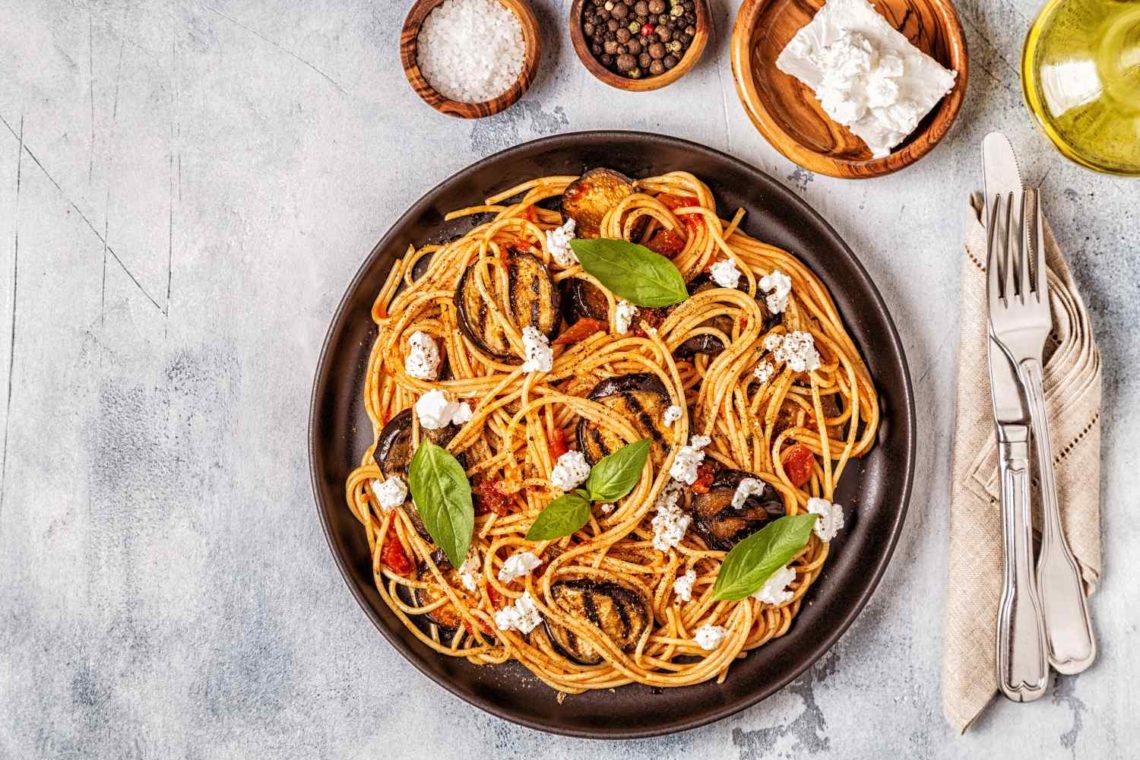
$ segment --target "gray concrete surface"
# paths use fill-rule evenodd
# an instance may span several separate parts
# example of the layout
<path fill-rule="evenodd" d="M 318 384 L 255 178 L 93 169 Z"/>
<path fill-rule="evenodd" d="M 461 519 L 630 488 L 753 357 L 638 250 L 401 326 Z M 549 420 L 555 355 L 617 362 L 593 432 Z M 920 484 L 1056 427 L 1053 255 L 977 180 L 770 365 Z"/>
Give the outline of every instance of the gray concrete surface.
<path fill-rule="evenodd" d="M 1087 173 L 1052 153 L 1022 107 L 1015 65 L 1034 1 L 959 1 L 974 66 L 964 112 L 946 142 L 917 166 L 884 180 L 854 183 L 812 176 L 777 155 L 751 128 L 733 91 L 726 37 L 738 3 L 713 0 L 717 32 L 698 70 L 664 92 L 636 97 L 600 86 L 576 61 L 563 31 L 569 0 L 536 0 L 547 48 L 538 80 L 520 105 L 475 124 L 435 115 L 407 87 L 397 62 L 397 30 L 408 2 L 199 0 L 4 0 L 0 5 L 0 487 L 0 758 L 472 757 L 1088 757 L 1135 757 L 1138 663 L 1127 651 L 1136 634 L 1140 589 L 1132 559 L 1137 539 L 1134 452 L 1140 448 L 1138 184 Z M 373 631 L 334 568 L 314 513 L 305 454 L 305 419 L 313 367 L 333 307 L 363 256 L 407 205 L 450 172 L 492 152 L 539 135 L 601 127 L 668 132 L 732 152 L 787 182 L 819 209 L 851 243 L 879 284 L 900 326 L 915 379 L 922 434 L 911 518 L 894 563 L 869 608 L 834 650 L 805 677 L 761 705 L 701 730 L 653 741 L 601 744 L 557 738 L 510 725 L 469 708 L 417 674 Z M 1103 654 L 1091 672 L 1062 681 L 1051 698 L 1030 706 L 996 705 L 969 736 L 955 737 L 940 717 L 939 672 L 956 343 L 959 243 L 966 193 L 978 185 L 978 140 L 993 127 L 1006 130 L 1025 159 L 1027 176 L 1045 182 L 1050 214 L 1094 316 L 1105 358 L 1103 497 L 1107 578 L 1093 605 Z"/>

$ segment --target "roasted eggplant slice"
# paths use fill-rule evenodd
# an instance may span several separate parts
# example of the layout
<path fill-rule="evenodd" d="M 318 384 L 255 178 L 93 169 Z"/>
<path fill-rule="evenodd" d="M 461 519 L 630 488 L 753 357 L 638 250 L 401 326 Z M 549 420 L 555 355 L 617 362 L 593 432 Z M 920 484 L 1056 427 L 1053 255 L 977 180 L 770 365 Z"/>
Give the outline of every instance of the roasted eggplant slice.
<path fill-rule="evenodd" d="M 562 196 L 562 209 L 564 214 L 574 219 L 576 226 L 575 234 L 581 238 L 595 238 L 599 236 L 600 224 L 607 213 L 618 203 L 633 192 L 632 181 L 624 175 L 606 168 L 597 168 L 587 172 L 567 186 Z"/>
<path fill-rule="evenodd" d="M 550 588 L 555 603 L 569 615 L 593 624 L 624 651 L 631 651 L 652 621 L 651 603 L 634 585 L 613 580 L 598 580 L 583 577 L 556 581 Z M 568 657 L 586 665 L 599 664 L 603 656 L 589 643 L 581 639 L 570 630 L 546 621 L 545 629 L 554 646 Z"/>
<path fill-rule="evenodd" d="M 462 623 L 462 617 L 449 600 L 430 612 L 424 613 L 424 617 L 445 629 L 457 629 Z M 414 593 L 414 599 L 416 607 L 425 607 L 445 597 L 444 593 L 433 584 L 422 588 L 415 588 Z M 433 581 L 434 577 L 426 573 L 420 577 L 420 581 Z"/>
<path fill-rule="evenodd" d="M 743 479 L 757 477 L 745 471 L 725 469 L 716 473 L 707 493 L 695 495 L 692 508 L 695 518 L 695 527 L 702 539 L 713 549 L 727 551 L 744 538 L 760 529 L 767 523 L 785 514 L 785 506 L 775 489 L 766 483 L 763 493 L 749 496 L 740 509 L 733 507 L 732 503 L 737 487 Z"/>
<path fill-rule="evenodd" d="M 575 277 L 567 278 L 562 284 L 561 303 L 562 315 L 568 324 L 572 325 L 584 318 L 588 318 L 608 322 L 608 303 L 603 292 L 591 282 Z"/>
<path fill-rule="evenodd" d="M 641 435 L 652 440 L 650 456 L 656 467 L 662 463 L 673 440 L 671 429 L 664 422 L 664 413 L 671 403 L 668 390 L 657 376 L 649 373 L 634 373 L 608 378 L 598 383 L 588 395 L 588 399 L 596 401 L 613 410 L 616 415 L 626 418 Z M 622 447 L 624 443 L 621 439 L 587 419 L 580 419 L 577 429 L 577 442 L 587 460 L 592 464 Z"/>
<path fill-rule="evenodd" d="M 696 354 L 704 354 L 713 359 L 725 349 L 724 342 L 714 335 L 700 334 L 686 340 L 674 350 L 674 356 L 679 359 L 691 360 Z M 711 288 L 717 287 L 708 274 L 701 274 L 689 282 L 687 287 L 691 296 Z M 782 315 L 769 312 L 760 292 L 757 302 L 763 315 L 763 330 L 767 331 L 782 321 Z M 732 325 L 732 318 L 726 315 L 720 315 L 703 324 L 719 330 L 727 335 L 731 333 Z M 743 278 L 737 289 L 744 291 L 745 285 Z"/>
<path fill-rule="evenodd" d="M 412 410 L 408 409 L 396 414 L 382 429 L 372 456 L 386 478 L 395 475 L 406 477 L 409 464 L 414 453 L 412 446 Z M 460 429 L 454 425 L 450 425 L 438 430 L 420 429 L 421 436 L 440 446 L 446 446 Z M 419 514 L 408 499 L 401 507 L 408 514 L 420 536 L 429 542 L 433 541 L 426 529 Z M 462 463 L 465 459 L 461 453 L 458 457 Z"/>
<path fill-rule="evenodd" d="M 534 327 L 551 338 L 555 337 L 561 318 L 559 309 L 560 294 L 547 269 L 540 259 L 528 253 L 510 252 L 508 263 L 508 299 L 497 298 L 507 303 L 507 318 L 520 330 L 528 326 Z M 472 343 L 492 357 L 506 362 L 517 363 L 522 359 L 513 354 L 505 333 L 491 315 L 483 298 L 471 277 L 475 267 L 469 267 L 460 279 L 454 299 L 457 306 L 460 328 Z"/>

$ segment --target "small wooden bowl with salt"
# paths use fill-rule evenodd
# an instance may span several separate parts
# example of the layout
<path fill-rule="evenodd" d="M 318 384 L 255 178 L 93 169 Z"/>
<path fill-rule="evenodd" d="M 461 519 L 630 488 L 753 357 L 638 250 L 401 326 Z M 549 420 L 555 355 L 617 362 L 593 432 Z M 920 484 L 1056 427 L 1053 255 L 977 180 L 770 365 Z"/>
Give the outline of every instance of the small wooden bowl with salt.
<path fill-rule="evenodd" d="M 428 17 L 442 6 L 454 17 L 457 6 L 471 4 L 473 11 L 486 4 L 488 0 L 416 0 L 405 19 L 401 32 L 400 47 L 402 65 L 408 82 L 423 100 L 441 113 L 462 118 L 481 118 L 498 113 L 516 102 L 529 87 L 537 72 L 540 56 L 540 38 L 537 19 L 526 0 L 491 0 L 509 11 L 517 21 L 521 38 L 516 50 L 508 50 L 512 55 L 496 58 L 499 49 L 477 38 L 464 40 L 465 44 L 455 45 L 454 38 L 447 39 L 447 30 L 432 31 L 433 24 L 428 24 L 429 39 L 424 33 Z M 502 88 L 493 87 L 493 72 L 474 70 L 480 63 L 498 65 L 508 72 L 518 69 L 517 77 L 502 82 Z M 495 14 L 478 14 L 475 24 L 489 23 Z M 428 66 L 423 55 L 425 46 L 435 46 Z M 491 95 L 487 87 L 492 87 L 497 94 Z M 437 50 L 450 44 L 451 50 Z M 459 19 L 460 24 L 471 19 Z M 488 54 L 495 60 L 488 61 Z"/>

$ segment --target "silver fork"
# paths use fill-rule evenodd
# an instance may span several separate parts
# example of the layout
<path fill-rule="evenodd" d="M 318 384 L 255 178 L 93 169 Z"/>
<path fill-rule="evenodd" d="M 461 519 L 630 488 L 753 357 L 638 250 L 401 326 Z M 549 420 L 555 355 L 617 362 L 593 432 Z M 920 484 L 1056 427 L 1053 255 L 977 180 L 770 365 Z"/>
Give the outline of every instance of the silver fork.
<path fill-rule="evenodd" d="M 992 334 L 1016 368 L 1030 412 L 1042 503 L 1042 538 L 1037 560 L 1038 591 L 1042 605 L 1051 665 L 1059 672 L 1069 674 L 1085 671 L 1095 658 L 1096 648 L 1079 568 L 1067 544 L 1060 519 L 1043 388 L 1043 351 L 1052 323 L 1048 294 L 1043 231 L 1039 194 L 1036 189 L 1025 189 L 1021 198 L 1021 235 L 1009 234 L 1011 244 L 1017 238 L 1019 244 L 1004 246 L 1005 260 L 989 261 L 988 282 L 989 315 Z M 1007 200 L 1012 225 L 1014 199 L 1011 193 Z M 1004 199 L 998 198 L 993 206 L 1000 208 Z"/>

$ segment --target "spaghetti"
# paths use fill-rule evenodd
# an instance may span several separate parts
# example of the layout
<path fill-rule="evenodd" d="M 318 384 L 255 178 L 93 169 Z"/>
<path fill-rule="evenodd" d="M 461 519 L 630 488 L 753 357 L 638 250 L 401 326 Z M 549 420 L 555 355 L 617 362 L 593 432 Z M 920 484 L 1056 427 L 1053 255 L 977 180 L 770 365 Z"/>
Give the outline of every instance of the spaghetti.
<path fill-rule="evenodd" d="M 621 301 L 571 259 L 560 265 L 551 231 L 561 228 L 575 176 L 536 178 L 447 217 L 476 217 L 473 229 L 447 244 L 412 247 L 394 265 L 372 308 L 378 332 L 368 363 L 363 399 L 377 440 L 346 481 L 347 504 L 367 533 L 377 590 L 396 616 L 429 648 L 482 666 L 516 660 L 554 689 L 569 694 L 636 683 L 669 688 L 725 678 L 732 660 L 786 633 L 828 555 L 829 543 L 816 534 L 788 565 L 786 593 L 772 600 L 717 601 L 711 592 L 728 547 L 772 514 L 804 514 L 811 500 L 830 500 L 847 464 L 873 446 L 879 419 L 876 389 L 823 284 L 793 255 L 747 236 L 738 228 L 744 212 L 722 221 L 709 188 L 691 174 L 677 172 L 632 182 L 599 212 L 596 235 L 641 243 L 670 258 L 687 282 L 691 296 L 671 309 L 640 308 L 627 331 L 618 312 Z M 476 518 L 469 559 L 454 568 L 426 535 L 410 499 L 399 508 L 382 507 L 373 486 L 407 469 L 395 448 L 415 445 L 429 436 L 460 458 L 476 495 Z M 563 491 L 551 484 L 551 471 L 574 438 L 585 451 L 602 441 L 635 442 L 648 430 L 656 447 L 635 488 L 614 504 L 594 504 L 588 524 L 568 537 L 536 542 L 524 538 L 538 514 Z M 514 259 L 523 252 L 540 261 L 562 298 L 560 313 L 582 320 L 578 290 L 588 289 L 597 323 L 584 330 L 555 319 L 557 333 L 577 342 L 555 340 L 551 371 L 525 371 L 522 320 L 513 295 Z M 469 403 L 471 418 L 441 434 L 424 429 L 411 409 L 423 394 L 435 390 Z M 418 331 L 433 337 L 444 366 L 438 380 L 408 374 L 409 338 Z M 708 436 L 703 464 L 692 484 L 670 477 L 679 452 L 696 436 Z M 526 595 L 544 624 L 526 633 L 502 624 L 502 612 Z M 679 542 L 662 542 L 656 520 L 672 497 L 680 507 Z M 766 497 L 748 495 L 748 510 L 727 503 L 743 473 L 760 481 Z M 523 551 L 535 554 L 542 564 L 512 579 L 503 564 Z M 792 335 L 815 349 L 805 370 L 780 346 Z M 740 274 L 736 289 L 709 281 L 709 269 L 728 260 Z M 468 302 L 480 306 L 475 334 L 456 297 L 461 286 Z M 790 279 L 790 294 L 760 287 L 774 271 Z M 677 406 L 666 423 L 657 419 L 665 406 Z"/>

